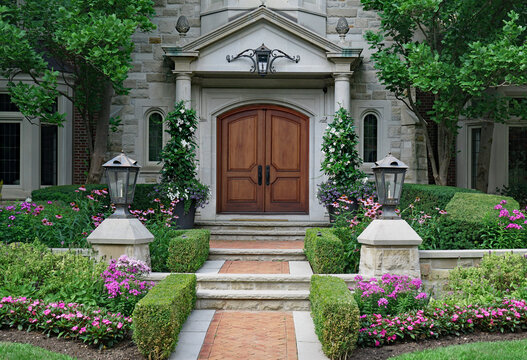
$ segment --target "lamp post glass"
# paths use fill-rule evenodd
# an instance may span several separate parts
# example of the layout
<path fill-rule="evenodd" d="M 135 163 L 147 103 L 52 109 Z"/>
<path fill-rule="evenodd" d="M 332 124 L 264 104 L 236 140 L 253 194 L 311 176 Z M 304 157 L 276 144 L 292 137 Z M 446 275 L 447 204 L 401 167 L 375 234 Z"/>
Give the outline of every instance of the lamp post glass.
<path fill-rule="evenodd" d="M 389 153 L 385 158 L 375 163 L 375 164 L 372 168 L 375 176 L 376 188 L 379 202 L 383 207 L 383 213 L 382 218 L 389 219 L 399 218 L 395 212 L 396 207 L 399 205 L 405 176 L 408 166 L 401 161 L 394 157 Z"/>
<path fill-rule="evenodd" d="M 128 216 L 128 207 L 133 201 L 136 183 L 140 167 L 137 163 L 137 161 L 130 158 L 123 153 L 120 154 L 103 165 L 105 169 L 109 188 L 110 197 L 112 202 L 117 207 L 116 211 L 112 216 Z"/>

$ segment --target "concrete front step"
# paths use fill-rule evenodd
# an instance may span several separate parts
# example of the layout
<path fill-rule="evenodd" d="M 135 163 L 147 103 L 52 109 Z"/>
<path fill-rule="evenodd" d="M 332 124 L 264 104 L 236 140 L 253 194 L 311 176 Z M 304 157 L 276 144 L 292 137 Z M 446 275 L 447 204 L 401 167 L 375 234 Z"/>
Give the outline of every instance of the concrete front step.
<path fill-rule="evenodd" d="M 200 290 L 278 290 L 284 291 L 295 290 L 301 290 L 308 291 L 310 287 L 310 283 L 311 275 L 270 274 L 196 274 L 197 278 L 197 289 Z"/>
<path fill-rule="evenodd" d="M 279 290 L 197 290 L 197 296 L 196 309 L 234 310 L 265 311 L 287 311 L 310 310 L 309 295 L 309 290 L 291 290 L 287 291 Z"/>
<path fill-rule="evenodd" d="M 306 258 L 303 249 L 233 249 L 211 248 L 209 254 L 209 260 L 230 260 L 253 261 L 306 261 Z"/>
<path fill-rule="evenodd" d="M 211 240 L 304 240 L 306 229 L 314 227 L 324 227 L 329 226 L 329 223 L 321 222 L 300 222 L 278 221 L 204 221 L 196 223 L 197 227 L 211 230 Z"/>

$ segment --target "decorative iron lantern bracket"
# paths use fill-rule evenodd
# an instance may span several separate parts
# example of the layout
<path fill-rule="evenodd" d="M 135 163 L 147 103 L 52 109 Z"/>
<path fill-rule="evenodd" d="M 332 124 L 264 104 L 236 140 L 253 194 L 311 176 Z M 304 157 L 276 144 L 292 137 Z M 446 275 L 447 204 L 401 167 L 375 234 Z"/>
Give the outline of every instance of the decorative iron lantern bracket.
<path fill-rule="evenodd" d="M 273 65 L 276 60 L 280 58 L 285 58 L 296 63 L 300 61 L 300 55 L 291 56 L 278 49 L 269 50 L 263 43 L 259 48 L 253 49 L 246 49 L 235 56 L 227 55 L 226 59 L 229 63 L 240 58 L 249 58 L 252 62 L 250 72 L 256 72 L 258 69 L 258 74 L 264 76 L 269 72 L 273 73 L 277 71 Z"/>

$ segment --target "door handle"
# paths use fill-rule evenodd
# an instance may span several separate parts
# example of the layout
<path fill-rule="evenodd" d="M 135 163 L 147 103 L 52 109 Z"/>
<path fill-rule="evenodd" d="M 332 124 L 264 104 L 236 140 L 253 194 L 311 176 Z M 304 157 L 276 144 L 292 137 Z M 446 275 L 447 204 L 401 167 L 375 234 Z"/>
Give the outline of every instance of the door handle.
<path fill-rule="evenodd" d="M 258 167 L 258 185 L 262 185 L 262 167 L 260 164 Z"/>
<path fill-rule="evenodd" d="M 270 185 L 270 167 L 268 164 L 266 167 L 266 185 Z"/>

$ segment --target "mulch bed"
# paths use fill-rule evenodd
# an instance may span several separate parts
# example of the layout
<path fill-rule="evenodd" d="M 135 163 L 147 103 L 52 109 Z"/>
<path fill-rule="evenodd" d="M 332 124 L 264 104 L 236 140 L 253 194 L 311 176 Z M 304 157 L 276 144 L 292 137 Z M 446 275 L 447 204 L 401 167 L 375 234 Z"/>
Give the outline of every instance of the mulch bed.
<path fill-rule="evenodd" d="M 51 336 L 49 338 L 44 334 L 37 332 L 31 332 L 21 331 L 14 329 L 5 329 L 0 331 L 0 342 L 8 342 L 25 343 L 40 347 L 55 352 L 65 354 L 80 360 L 117 360 L 146 359 L 140 354 L 136 345 L 132 342 L 131 338 L 127 338 L 112 348 L 100 350 L 85 344 L 80 341 L 64 339 Z"/>
<path fill-rule="evenodd" d="M 400 343 L 392 345 L 375 348 L 357 348 L 347 360 L 382 360 L 405 353 L 445 346 L 465 344 L 475 342 L 507 341 L 516 340 L 527 339 L 527 332 L 515 333 L 482 333 L 464 334 L 458 337 L 454 336 L 445 337 L 433 340 L 426 340 L 415 342 Z"/>
<path fill-rule="evenodd" d="M 63 353 L 81 360 L 116 360 L 145 359 L 139 352 L 137 348 L 130 338 L 126 339 L 113 348 L 101 350 L 86 345 L 81 342 L 47 336 L 37 332 L 27 332 L 11 329 L 7 330 L 0 330 L 0 342 L 9 342 L 26 343 L 41 347 L 56 352 Z M 503 341 L 527 339 L 527 332 L 520 333 L 478 333 L 463 335 L 459 337 L 447 337 L 435 340 L 426 340 L 418 342 L 412 342 L 402 343 L 376 348 L 357 348 L 347 360 L 383 360 L 401 354 L 421 350 L 445 346 L 487 341 Z"/>

